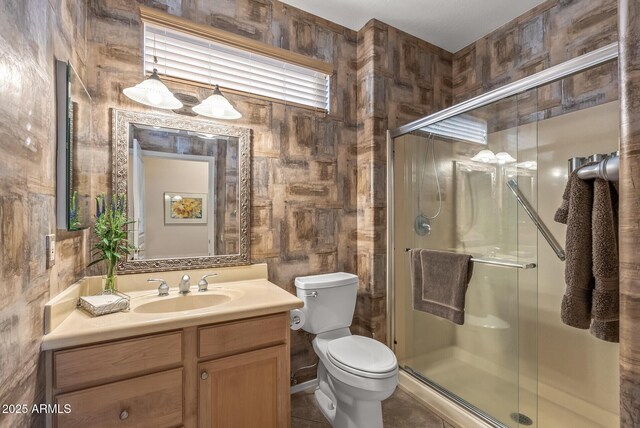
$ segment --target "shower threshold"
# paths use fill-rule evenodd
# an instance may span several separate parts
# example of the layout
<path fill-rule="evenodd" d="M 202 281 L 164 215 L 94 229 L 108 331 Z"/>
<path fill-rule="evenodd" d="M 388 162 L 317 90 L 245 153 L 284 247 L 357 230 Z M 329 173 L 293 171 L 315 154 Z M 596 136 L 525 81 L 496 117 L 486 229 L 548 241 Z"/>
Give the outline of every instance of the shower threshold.
<path fill-rule="evenodd" d="M 477 407 L 458 396 L 440 385 L 424 376 L 410 367 L 411 366 L 404 365 L 402 369 L 417 380 L 440 395 L 456 404 L 493 427 L 498 428 L 511 428 L 507 425 L 506 425 Z"/>

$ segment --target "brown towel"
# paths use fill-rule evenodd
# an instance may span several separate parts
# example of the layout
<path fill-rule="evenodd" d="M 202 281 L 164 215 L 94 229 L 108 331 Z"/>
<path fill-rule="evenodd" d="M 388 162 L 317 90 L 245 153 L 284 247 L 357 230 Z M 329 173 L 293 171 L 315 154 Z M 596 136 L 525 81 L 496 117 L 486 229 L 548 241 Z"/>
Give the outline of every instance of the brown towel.
<path fill-rule="evenodd" d="M 617 205 L 618 201 L 617 192 L 612 183 L 598 178 L 594 184 L 594 197 L 592 213 L 593 275 L 595 279 L 595 288 L 593 292 L 591 315 L 593 319 L 590 330 L 591 334 L 605 341 L 618 342 L 619 338 L 619 285 L 618 264 Z"/>
<path fill-rule="evenodd" d="M 410 253 L 410 265 L 413 293 L 413 309 L 426 312 L 447 319 L 459 325 L 464 324 L 465 293 L 472 275 L 473 266 L 470 255 L 423 249 L 412 249 Z"/>
<path fill-rule="evenodd" d="M 570 176 L 563 197 L 562 205 L 557 211 L 554 220 L 567 225 L 566 236 L 566 252 L 565 275 L 566 290 L 562 300 L 561 313 L 561 319 L 567 325 L 582 329 L 589 329 L 591 322 L 591 314 L 592 292 L 594 285 L 592 270 L 592 230 L 593 180 L 581 180 L 574 171 Z"/>

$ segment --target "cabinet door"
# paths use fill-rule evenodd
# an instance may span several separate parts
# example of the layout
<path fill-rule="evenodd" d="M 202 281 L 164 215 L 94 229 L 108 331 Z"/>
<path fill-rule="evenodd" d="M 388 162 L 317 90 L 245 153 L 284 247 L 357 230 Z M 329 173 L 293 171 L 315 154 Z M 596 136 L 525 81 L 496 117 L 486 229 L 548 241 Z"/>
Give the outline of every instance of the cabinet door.
<path fill-rule="evenodd" d="M 199 364 L 199 428 L 234 428 L 258 427 L 263 428 L 281 428 L 290 426 L 289 359 L 286 345 L 280 345 Z"/>

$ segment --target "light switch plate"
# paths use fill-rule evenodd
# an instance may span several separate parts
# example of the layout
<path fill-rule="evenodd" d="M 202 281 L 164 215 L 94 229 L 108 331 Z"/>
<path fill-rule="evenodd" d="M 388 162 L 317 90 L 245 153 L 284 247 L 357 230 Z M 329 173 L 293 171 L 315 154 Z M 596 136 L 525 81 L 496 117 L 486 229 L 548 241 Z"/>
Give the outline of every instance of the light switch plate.
<path fill-rule="evenodd" d="M 46 240 L 46 265 L 47 269 L 55 265 L 56 243 L 56 239 L 54 234 L 50 234 L 45 236 Z"/>

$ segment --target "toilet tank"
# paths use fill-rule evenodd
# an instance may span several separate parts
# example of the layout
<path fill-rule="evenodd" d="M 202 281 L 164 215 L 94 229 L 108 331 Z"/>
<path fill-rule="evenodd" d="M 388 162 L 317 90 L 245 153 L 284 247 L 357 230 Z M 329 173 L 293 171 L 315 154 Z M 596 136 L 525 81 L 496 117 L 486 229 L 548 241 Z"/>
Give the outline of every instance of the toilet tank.
<path fill-rule="evenodd" d="M 327 274 L 299 277 L 295 279 L 295 284 L 298 298 L 304 301 L 303 310 L 307 319 L 302 328 L 309 333 L 318 334 L 341 328 L 346 328 L 351 325 L 355 308 L 358 285 L 358 277 L 352 274 L 340 272 Z"/>

